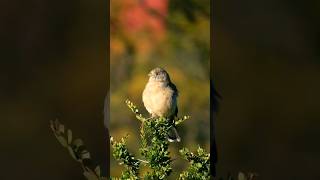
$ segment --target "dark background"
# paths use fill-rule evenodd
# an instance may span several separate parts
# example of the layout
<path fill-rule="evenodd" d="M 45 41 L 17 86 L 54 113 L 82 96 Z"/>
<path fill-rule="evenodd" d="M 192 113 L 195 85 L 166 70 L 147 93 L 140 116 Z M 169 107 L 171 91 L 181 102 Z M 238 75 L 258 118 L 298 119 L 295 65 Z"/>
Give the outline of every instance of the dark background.
<path fill-rule="evenodd" d="M 73 129 L 74 137 L 82 138 L 96 163 L 105 164 L 105 143 L 106 137 L 103 125 L 103 104 L 107 89 L 107 28 L 106 24 L 107 16 L 107 1 L 90 1 L 78 0 L 64 1 L 60 0 L 40 1 L 32 0 L 30 1 L 1 1 L 0 6 L 0 63 L 0 156 L 1 162 L 0 169 L 0 180 L 7 180 L 23 179 L 38 180 L 42 179 L 51 180 L 57 180 L 84 179 L 81 168 L 77 162 L 73 161 L 67 151 L 56 140 L 49 127 L 49 121 L 57 118 L 69 128 Z"/>
<path fill-rule="evenodd" d="M 299 180 L 304 179 L 320 179 L 320 173 L 318 163 L 320 159 L 319 130 L 320 85 L 319 81 L 320 73 L 320 36 L 319 32 L 320 6 L 319 1 L 304 1 L 250 0 L 219 0 L 214 1 L 213 26 L 214 32 L 213 36 L 214 44 L 213 52 L 214 56 L 214 70 L 216 86 L 223 98 L 217 120 L 217 140 L 219 153 L 218 174 L 225 177 L 229 172 L 235 175 L 237 171 L 256 172 L 260 175 L 258 179 L 264 180 L 277 179 Z"/>

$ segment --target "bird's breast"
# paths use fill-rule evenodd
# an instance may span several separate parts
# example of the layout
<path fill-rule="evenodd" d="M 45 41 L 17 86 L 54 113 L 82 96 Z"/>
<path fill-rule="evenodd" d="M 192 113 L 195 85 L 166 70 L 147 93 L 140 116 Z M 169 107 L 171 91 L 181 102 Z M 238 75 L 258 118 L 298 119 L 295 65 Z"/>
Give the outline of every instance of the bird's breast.
<path fill-rule="evenodd" d="M 175 109 L 177 105 L 177 98 L 175 95 L 174 91 L 168 86 L 164 86 L 163 84 L 157 83 L 147 83 L 147 84 L 143 93 L 143 102 L 146 108 L 149 113 L 157 116 L 168 117 L 174 114 Z"/>

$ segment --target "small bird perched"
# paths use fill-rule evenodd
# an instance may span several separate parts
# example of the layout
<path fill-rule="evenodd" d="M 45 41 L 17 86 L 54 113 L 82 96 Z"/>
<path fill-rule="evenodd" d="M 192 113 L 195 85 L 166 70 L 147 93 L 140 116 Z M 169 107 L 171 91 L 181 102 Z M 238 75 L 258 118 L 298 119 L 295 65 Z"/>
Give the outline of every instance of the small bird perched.
<path fill-rule="evenodd" d="M 165 117 L 172 120 L 177 116 L 178 110 L 177 103 L 178 91 L 175 85 L 171 81 L 168 73 L 163 69 L 158 67 L 150 71 L 149 75 L 148 73 L 149 79 L 147 83 L 143 92 L 142 98 L 144 105 L 147 110 L 151 115 L 151 117 Z M 175 127 L 170 130 L 168 137 L 168 142 L 179 142 L 181 140 Z"/>

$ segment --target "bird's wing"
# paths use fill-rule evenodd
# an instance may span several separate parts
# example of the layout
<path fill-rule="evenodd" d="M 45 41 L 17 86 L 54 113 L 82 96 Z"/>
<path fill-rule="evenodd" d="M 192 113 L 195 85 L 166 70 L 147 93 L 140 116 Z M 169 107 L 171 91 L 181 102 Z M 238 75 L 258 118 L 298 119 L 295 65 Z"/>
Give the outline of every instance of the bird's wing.
<path fill-rule="evenodd" d="M 169 86 L 174 92 L 174 95 L 178 96 L 179 94 L 178 90 L 175 85 L 171 82 L 170 81 Z"/>
<path fill-rule="evenodd" d="M 174 117 L 177 117 L 178 111 L 178 107 L 177 105 L 174 113 Z"/>
<path fill-rule="evenodd" d="M 169 86 L 174 92 L 174 94 L 173 95 L 177 97 L 178 97 L 179 93 L 178 90 L 175 85 L 171 82 L 170 81 Z M 176 104 L 176 108 L 175 111 L 173 115 L 173 117 L 177 117 L 178 112 L 178 108 Z"/>

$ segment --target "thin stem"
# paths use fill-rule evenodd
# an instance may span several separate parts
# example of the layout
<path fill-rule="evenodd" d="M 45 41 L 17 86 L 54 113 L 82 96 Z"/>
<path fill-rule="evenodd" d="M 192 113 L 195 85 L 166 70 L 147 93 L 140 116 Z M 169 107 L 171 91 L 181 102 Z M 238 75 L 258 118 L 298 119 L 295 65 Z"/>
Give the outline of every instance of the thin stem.
<path fill-rule="evenodd" d="M 148 164 L 149 162 L 145 160 L 140 159 L 136 159 L 139 160 L 141 162 Z"/>

